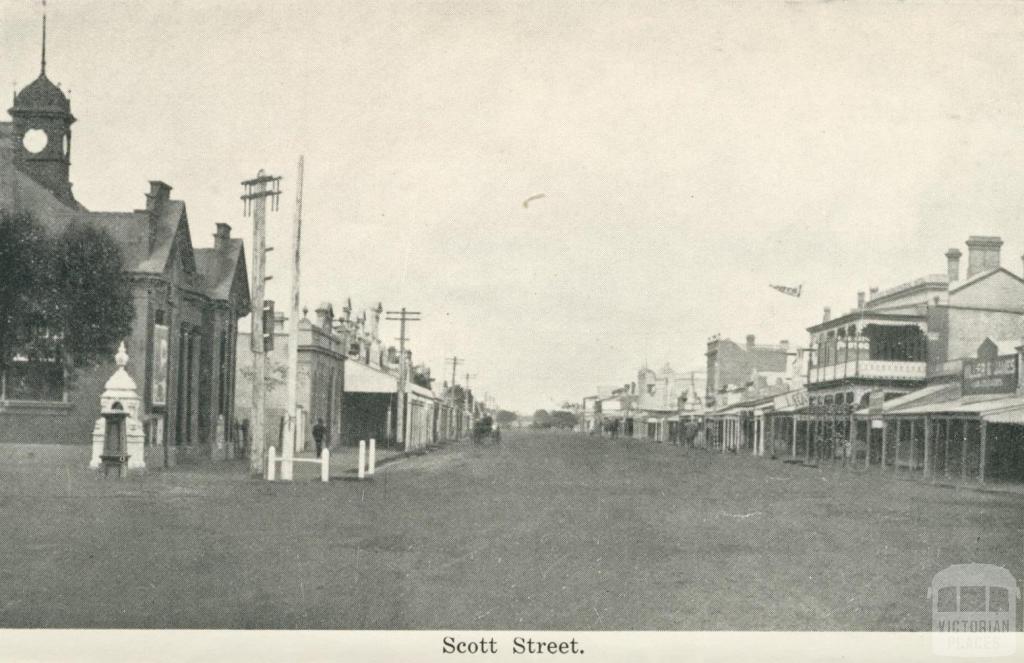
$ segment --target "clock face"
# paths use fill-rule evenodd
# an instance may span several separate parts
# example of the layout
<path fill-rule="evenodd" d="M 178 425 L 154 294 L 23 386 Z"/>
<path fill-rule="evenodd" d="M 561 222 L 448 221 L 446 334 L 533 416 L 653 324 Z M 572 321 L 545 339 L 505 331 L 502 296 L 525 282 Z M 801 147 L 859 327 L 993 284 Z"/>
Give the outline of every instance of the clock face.
<path fill-rule="evenodd" d="M 33 154 L 37 154 L 42 151 L 46 147 L 48 140 L 46 133 L 40 129 L 30 129 L 25 134 L 23 140 L 23 144 L 26 150 Z"/>

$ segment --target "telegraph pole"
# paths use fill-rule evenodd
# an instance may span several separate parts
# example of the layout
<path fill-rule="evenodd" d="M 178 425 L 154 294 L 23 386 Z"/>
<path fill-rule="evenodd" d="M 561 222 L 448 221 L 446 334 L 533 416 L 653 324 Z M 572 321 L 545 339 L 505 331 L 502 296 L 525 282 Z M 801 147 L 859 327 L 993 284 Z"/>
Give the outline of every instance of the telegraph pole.
<path fill-rule="evenodd" d="M 266 370 L 267 333 L 263 326 L 265 281 L 270 278 L 265 276 L 266 258 L 266 201 L 270 197 L 272 210 L 277 211 L 280 192 L 280 177 L 268 176 L 262 168 L 255 178 L 242 182 L 245 192 L 241 197 L 244 202 L 244 215 L 253 215 L 253 284 L 251 296 L 251 347 L 253 358 L 252 409 L 250 460 L 250 468 L 253 474 L 262 474 L 264 470 L 264 446 L 265 442 L 264 423 L 265 388 Z M 269 332 L 271 345 L 273 337 L 273 320 Z"/>
<path fill-rule="evenodd" d="M 459 364 L 464 362 L 464 360 L 460 360 L 456 355 L 451 358 L 447 358 L 446 363 L 452 363 L 452 381 L 451 385 L 453 389 L 456 382 L 456 372 Z"/>
<path fill-rule="evenodd" d="M 446 363 L 452 363 L 452 380 L 450 390 L 452 407 L 449 414 L 450 418 L 454 419 L 456 418 L 455 407 L 455 393 L 454 388 L 456 384 L 456 372 L 459 364 L 464 362 L 464 360 L 460 360 L 455 354 L 450 358 L 446 358 Z M 456 437 L 458 437 L 461 426 L 461 417 L 456 421 L 452 421 L 450 427 L 457 426 Z"/>
<path fill-rule="evenodd" d="M 287 403 L 284 436 L 282 443 L 282 460 L 281 480 L 293 480 L 293 458 L 297 441 L 298 427 L 297 423 L 298 403 L 297 391 L 298 363 L 298 336 L 300 297 L 300 260 L 304 159 L 301 155 L 298 162 L 295 209 L 293 222 L 291 278 L 291 306 L 289 316 L 289 325 Z"/>
<path fill-rule="evenodd" d="M 420 320 L 420 312 L 409 311 L 404 307 L 399 311 L 386 311 L 387 321 L 400 321 L 400 353 L 397 407 L 397 432 L 398 442 L 404 450 L 406 444 L 406 412 L 408 369 L 405 348 L 406 338 L 406 323 Z"/>
<path fill-rule="evenodd" d="M 469 400 L 470 396 L 470 382 L 471 378 L 477 378 L 476 374 L 465 373 L 465 385 L 464 400 L 469 416 L 469 420 L 471 427 L 474 422 L 474 408 L 470 404 Z"/>

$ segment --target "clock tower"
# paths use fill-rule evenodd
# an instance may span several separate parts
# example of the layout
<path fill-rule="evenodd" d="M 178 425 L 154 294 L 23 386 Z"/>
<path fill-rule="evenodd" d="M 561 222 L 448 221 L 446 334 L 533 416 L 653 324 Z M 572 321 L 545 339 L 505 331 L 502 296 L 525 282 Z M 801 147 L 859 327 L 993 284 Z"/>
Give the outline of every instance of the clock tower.
<path fill-rule="evenodd" d="M 71 113 L 69 99 L 46 75 L 46 18 L 45 13 L 43 17 L 41 71 L 37 79 L 17 93 L 9 113 L 12 118 L 16 137 L 19 143 L 15 151 L 15 165 L 68 205 L 76 205 L 71 189 L 69 175 L 71 140 L 71 124 L 76 120 Z"/>

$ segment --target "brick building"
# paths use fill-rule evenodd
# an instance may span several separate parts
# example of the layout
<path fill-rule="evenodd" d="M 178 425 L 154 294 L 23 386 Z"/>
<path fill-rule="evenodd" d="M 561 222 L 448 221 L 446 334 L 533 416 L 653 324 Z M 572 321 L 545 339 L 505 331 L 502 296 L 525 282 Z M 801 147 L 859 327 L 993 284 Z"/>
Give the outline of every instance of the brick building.
<path fill-rule="evenodd" d="M 1002 241 L 999 237 L 973 236 L 968 239 L 968 265 L 965 277 L 961 278 L 959 249 L 953 248 L 946 252 L 947 273 L 927 275 L 882 291 L 872 288 L 868 297 L 858 292 L 857 307 L 835 318 L 827 307 L 822 322 L 807 328 L 815 351 L 808 381 L 812 404 L 837 404 L 866 406 L 869 392 L 880 391 L 890 399 L 922 387 L 924 383 L 959 376 L 962 359 L 973 356 L 979 344 L 986 338 L 1020 338 L 1024 331 L 1024 280 L 1001 266 L 1000 252 Z"/>
<path fill-rule="evenodd" d="M 119 248 L 132 289 L 136 318 L 125 344 L 131 360 L 126 368 L 138 385 L 143 402 L 142 420 L 146 431 L 146 462 L 150 467 L 174 463 L 179 456 L 228 456 L 227 432 L 233 417 L 236 331 L 238 319 L 248 313 L 249 294 L 242 240 L 231 238 L 229 225 L 217 224 L 212 248 L 194 248 L 185 202 L 170 198 L 171 186 L 153 180 L 143 208 L 127 212 L 92 212 L 74 198 L 70 177 L 71 127 L 75 120 L 67 96 L 45 76 L 45 63 L 39 77 L 16 95 L 9 113 L 13 121 L 0 123 L 0 210 L 29 214 L 55 235 L 74 223 L 105 230 Z M 44 360 L 16 360 L 0 377 L 0 442 L 89 444 L 93 423 L 99 413 L 99 394 L 115 367 L 112 362 L 78 372 L 72 381 L 53 367 L 61 362 L 59 356 Z"/>
<path fill-rule="evenodd" d="M 743 389 L 750 383 L 754 374 L 770 374 L 784 376 L 790 371 L 789 363 L 796 354 L 790 350 L 788 341 L 783 341 L 778 345 L 757 345 L 755 335 L 748 335 L 743 346 L 727 338 L 715 336 L 708 341 L 706 354 L 707 360 L 706 383 L 706 406 L 715 408 L 730 390 Z"/>
<path fill-rule="evenodd" d="M 301 452 L 315 449 L 312 428 L 318 419 L 322 420 L 328 431 L 326 445 L 340 444 L 342 432 L 341 396 L 344 388 L 344 339 L 332 333 L 333 321 L 333 308 L 328 304 L 323 304 L 316 310 L 316 322 L 304 317 L 298 322 L 298 364 L 297 399 L 303 416 L 302 439 L 298 441 L 296 451 Z M 286 318 L 279 313 L 274 322 L 274 347 L 266 356 L 268 380 L 265 392 L 265 448 L 272 446 L 281 449 L 280 437 L 287 406 L 288 353 L 291 340 L 285 324 Z M 251 333 L 247 330 L 240 332 L 237 356 L 237 375 L 236 408 L 238 421 L 250 420 L 252 401 L 252 370 Z"/>
<path fill-rule="evenodd" d="M 805 418 L 803 434 L 794 437 L 797 454 L 818 457 L 835 455 L 837 441 L 859 438 L 863 446 L 854 453 L 868 453 L 876 461 L 883 455 L 881 431 L 867 429 L 867 421 L 854 422 L 854 412 L 868 408 L 874 395 L 876 413 L 889 410 L 889 401 L 897 407 L 943 397 L 943 385 L 960 383 L 964 362 L 976 357 L 979 346 L 988 339 L 1003 340 L 1013 346 L 1024 336 L 1024 279 L 1001 266 L 1001 238 L 988 236 L 972 236 L 967 240 L 968 262 L 966 274 L 961 275 L 961 251 L 955 247 L 946 252 L 946 273 L 927 275 L 882 291 L 871 287 L 869 296 L 858 292 L 857 307 L 835 318 L 827 308 L 821 322 L 807 328 L 815 351 L 807 382 L 811 409 Z M 861 431 L 850 430 L 858 424 Z"/>

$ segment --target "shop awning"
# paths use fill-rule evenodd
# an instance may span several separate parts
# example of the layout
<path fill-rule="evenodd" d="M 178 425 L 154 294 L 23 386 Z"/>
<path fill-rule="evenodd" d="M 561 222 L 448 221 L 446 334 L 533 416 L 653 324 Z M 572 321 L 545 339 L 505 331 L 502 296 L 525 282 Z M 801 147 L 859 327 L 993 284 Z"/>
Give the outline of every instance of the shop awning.
<path fill-rule="evenodd" d="M 884 402 L 882 413 L 901 413 L 903 409 L 909 407 L 922 406 L 934 403 L 950 402 L 959 398 L 961 392 L 959 384 L 940 384 L 938 385 L 930 385 Z M 860 408 L 855 413 L 859 415 L 875 414 L 870 412 L 868 408 Z"/>
<path fill-rule="evenodd" d="M 344 391 L 352 393 L 397 393 L 397 378 L 393 375 L 357 361 L 344 361 Z"/>
<path fill-rule="evenodd" d="M 948 415 L 977 416 L 988 421 L 1003 423 L 1013 423 L 1010 419 L 1019 416 L 1017 412 L 1024 411 L 1024 396 L 996 396 L 981 400 L 969 398 L 961 398 L 949 401 L 931 403 L 924 405 L 904 408 L 888 413 L 895 415 Z"/>

